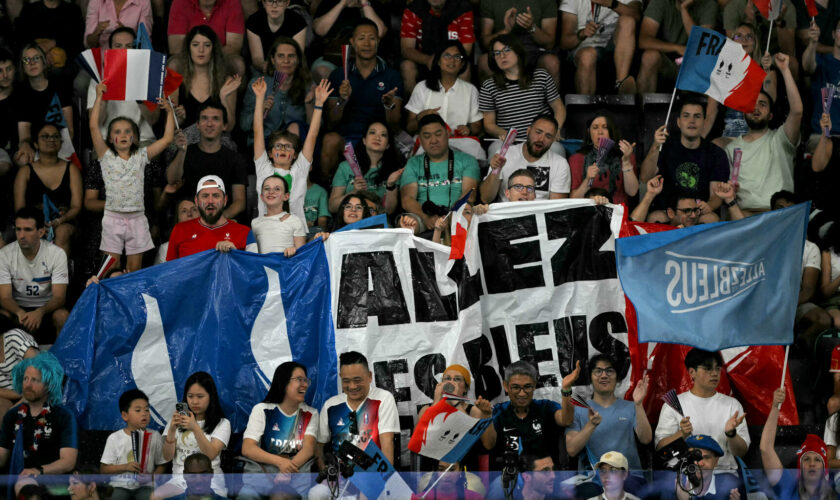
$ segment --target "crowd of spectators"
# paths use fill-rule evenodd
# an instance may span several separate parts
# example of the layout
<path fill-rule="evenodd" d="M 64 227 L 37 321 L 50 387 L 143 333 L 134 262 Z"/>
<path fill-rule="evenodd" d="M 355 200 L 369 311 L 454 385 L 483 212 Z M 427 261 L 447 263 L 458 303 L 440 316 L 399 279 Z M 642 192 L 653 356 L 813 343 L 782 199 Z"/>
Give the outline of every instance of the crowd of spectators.
<path fill-rule="evenodd" d="M 809 17 L 804 2 L 780 1 L 780 16 L 768 21 L 751 0 L 270 0 L 7 0 L 0 9 L 0 317 L 4 334 L 0 362 L 0 410 L 7 412 L 0 433 L 0 461 L 7 461 L 19 427 L 24 428 L 25 477 L 73 471 L 78 445 L 73 417 L 58 405 L 58 368 L 39 348 L 54 343 L 84 285 L 92 283 L 103 254 L 116 260 L 113 273 L 130 272 L 209 249 L 283 253 L 289 258 L 308 241 L 377 214 L 423 238 L 449 244 L 447 213 L 456 201 L 469 193 L 472 214 L 485 213 L 491 203 L 575 197 L 626 205 L 631 219 L 682 227 L 741 218 L 811 199 L 813 213 L 803 258 L 794 347 L 810 353 L 827 330 L 840 327 L 840 231 L 833 187 L 840 186 L 839 103 L 825 109 L 825 89 L 840 85 L 840 1 L 816 0 L 817 16 Z M 551 484 L 546 472 L 561 465 L 561 449 L 597 470 L 608 499 L 648 495 L 636 471 L 644 467 L 637 446 L 658 448 L 680 439 L 702 455 L 700 470 L 732 470 L 751 447 L 740 402 L 716 391 L 723 362 L 719 354 L 692 351 L 685 363 L 693 388 L 680 396 L 685 418 L 665 407 L 654 429 L 642 407 L 648 381 L 640 382 L 627 400 L 616 397 L 617 368 L 609 357 L 594 357 L 585 372 L 591 378 L 590 409 L 572 408 L 567 392 L 579 371 L 566 376 L 562 402 L 533 400 L 535 369 L 519 360 L 504 369 L 509 402 L 493 407 L 483 398 L 458 410 L 495 420 L 478 444 L 499 460 L 510 437 L 521 437 L 520 469 L 526 471 L 516 496 L 539 499 Z M 309 382 L 304 365 L 280 366 L 265 401 L 253 410 L 242 448 L 247 471 L 288 474 L 324 466 L 324 453 L 363 429 L 392 461 L 399 425 L 392 395 L 372 386 L 367 361 L 356 352 L 341 355 L 342 393 L 317 410 L 302 403 Z M 158 500 L 195 491 L 226 496 L 218 457 L 231 436 L 211 376 L 198 373 L 183 390 L 188 407 L 173 416 L 145 470 L 125 458 L 130 434 L 148 425 L 148 402 L 142 393 L 128 393 L 118 402 L 127 428 L 108 441 L 100 469 L 131 497 L 169 460 L 176 477 L 150 494 Z M 596 109 L 615 94 L 640 104 L 648 93 L 671 93 L 694 25 L 718 30 L 739 44 L 766 72 L 753 112 L 743 113 L 696 94 L 679 93 L 671 121 L 651 127 L 649 137 L 620 126 L 615 109 Z M 184 80 L 170 99 L 155 103 L 103 100 L 108 83 L 93 82 L 74 59 L 87 48 L 132 49 L 141 30 Z M 838 393 L 830 401 L 824 441 L 809 437 L 802 449 L 800 478 L 770 473 L 773 488 L 814 496 L 826 493 L 821 471 L 836 465 Z M 779 415 L 772 413 L 761 437 L 761 461 L 768 470 L 779 468 L 770 431 Z M 460 471 L 437 486 L 439 496 L 459 487 L 478 496 L 477 479 Z M 730 480 L 702 472 L 700 496 L 730 491 Z M 268 427 L 305 420 L 297 436 L 265 436 Z M 470 374 L 454 365 L 442 378 L 465 392 Z M 292 478 L 289 490 L 316 498 L 329 493 Z M 480 458 L 469 454 L 465 464 L 427 464 L 432 471 L 475 466 Z M 183 477 L 199 471 L 216 473 L 211 483 L 189 482 Z M 589 96 L 589 107 L 566 108 L 569 94 Z M 266 495 L 272 484 L 255 484 L 243 496 Z M 52 435 L 29 433 L 44 418 Z M 98 495 L 80 479 L 79 498 Z M 488 484 L 488 495 L 500 495 L 502 484 Z"/>

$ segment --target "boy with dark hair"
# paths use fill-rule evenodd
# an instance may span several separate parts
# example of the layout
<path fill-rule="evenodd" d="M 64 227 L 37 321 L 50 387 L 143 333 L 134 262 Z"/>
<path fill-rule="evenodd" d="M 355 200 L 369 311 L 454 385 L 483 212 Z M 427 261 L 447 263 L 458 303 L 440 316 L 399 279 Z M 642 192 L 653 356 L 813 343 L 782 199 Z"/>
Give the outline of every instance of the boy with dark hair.
<path fill-rule="evenodd" d="M 118 402 L 121 416 L 127 426 L 109 435 L 100 462 L 100 473 L 112 475 L 110 485 L 114 488 L 111 500 L 147 500 L 153 491 L 152 473 L 163 473 L 163 444 L 160 433 L 153 431 L 147 431 L 146 428 L 150 421 L 150 410 L 147 394 L 137 389 L 131 389 L 121 395 Z"/>

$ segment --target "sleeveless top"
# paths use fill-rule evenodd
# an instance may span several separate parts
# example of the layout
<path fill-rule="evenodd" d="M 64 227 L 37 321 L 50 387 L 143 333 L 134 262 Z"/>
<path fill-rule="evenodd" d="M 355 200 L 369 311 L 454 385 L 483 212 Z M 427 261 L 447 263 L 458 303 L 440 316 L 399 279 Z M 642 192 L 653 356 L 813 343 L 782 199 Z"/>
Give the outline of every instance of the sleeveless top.
<path fill-rule="evenodd" d="M 180 104 L 184 106 L 185 114 L 186 115 L 184 121 L 180 125 L 182 129 L 198 122 L 198 109 L 206 102 L 212 100 L 214 96 L 211 94 L 205 101 L 198 101 L 186 87 L 182 84 L 179 89 L 179 94 Z"/>
<path fill-rule="evenodd" d="M 31 173 L 29 180 L 26 187 L 25 196 L 26 205 L 34 207 L 43 207 L 43 196 L 45 193 L 48 197 L 57 208 L 69 208 L 71 203 L 72 195 L 70 184 L 70 163 L 66 162 L 63 176 L 60 185 L 55 189 L 50 189 L 45 185 L 33 166 L 29 165 Z"/>

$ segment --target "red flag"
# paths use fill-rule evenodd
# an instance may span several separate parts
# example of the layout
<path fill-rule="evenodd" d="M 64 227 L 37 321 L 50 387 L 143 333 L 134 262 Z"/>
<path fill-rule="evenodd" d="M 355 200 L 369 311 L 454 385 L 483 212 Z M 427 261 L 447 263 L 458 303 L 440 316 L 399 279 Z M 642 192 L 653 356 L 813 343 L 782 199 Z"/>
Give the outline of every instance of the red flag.
<path fill-rule="evenodd" d="M 817 16 L 818 12 L 815 0 L 805 0 L 805 3 L 809 17 L 813 18 Z"/>
<path fill-rule="evenodd" d="M 771 3 L 770 0 L 752 0 L 753 2 L 759 10 L 762 15 L 765 19 L 769 19 L 771 7 Z"/>

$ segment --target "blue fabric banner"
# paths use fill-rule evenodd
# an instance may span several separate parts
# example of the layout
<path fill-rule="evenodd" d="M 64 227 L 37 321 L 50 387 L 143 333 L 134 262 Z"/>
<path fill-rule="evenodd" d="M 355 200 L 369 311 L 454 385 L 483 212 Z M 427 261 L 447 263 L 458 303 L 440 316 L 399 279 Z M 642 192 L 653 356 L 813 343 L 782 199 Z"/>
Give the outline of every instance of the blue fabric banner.
<path fill-rule="evenodd" d="M 116 400 L 123 391 L 136 387 L 148 394 L 153 417 L 152 427 L 161 429 L 172 416 L 188 376 L 197 371 L 208 371 L 214 378 L 226 417 L 230 420 L 235 433 L 244 430 L 253 405 L 265 398 L 275 367 L 293 359 L 308 367 L 312 382 L 305 400 L 316 408 L 336 392 L 337 369 L 330 306 L 329 269 L 321 240 L 300 247 L 293 259 L 279 254 L 259 254 L 237 251 L 229 253 L 207 251 L 91 285 L 82 295 L 51 352 L 62 362 L 69 380 L 64 398 L 84 429 L 113 430 L 124 426 Z"/>
<path fill-rule="evenodd" d="M 803 250 L 810 204 L 806 203 L 736 221 L 702 225 L 676 230 L 618 239 L 616 246 L 617 268 L 622 287 L 637 311 L 639 342 L 662 342 L 684 344 L 709 350 L 748 345 L 792 344 L 794 319 L 801 279 Z"/>

